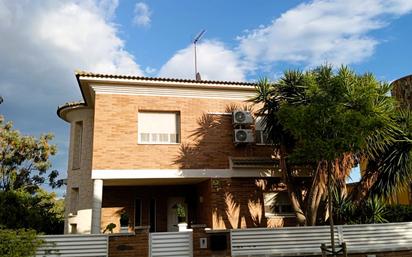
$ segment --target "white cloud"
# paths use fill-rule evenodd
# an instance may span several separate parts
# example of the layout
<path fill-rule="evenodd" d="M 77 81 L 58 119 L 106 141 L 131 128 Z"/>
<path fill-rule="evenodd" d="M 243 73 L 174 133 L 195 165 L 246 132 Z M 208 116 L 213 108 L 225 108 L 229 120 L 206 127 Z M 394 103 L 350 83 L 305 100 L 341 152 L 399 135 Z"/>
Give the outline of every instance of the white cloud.
<path fill-rule="evenodd" d="M 144 71 L 145 71 L 146 74 L 151 75 L 155 74 L 157 71 L 157 69 L 155 68 L 153 68 L 149 66 L 147 66 Z"/>
<path fill-rule="evenodd" d="M 272 63 L 278 61 L 301 63 L 311 66 L 320 64 L 326 61 L 334 65 L 356 63 L 364 60 L 372 55 L 379 41 L 367 34 L 372 31 L 387 26 L 391 18 L 406 14 L 412 10 L 412 1 L 400 0 L 315 0 L 308 3 L 301 4 L 284 13 L 270 24 L 251 31 L 247 31 L 245 36 L 239 37 L 240 42 L 239 50 L 247 60 L 253 63 Z"/>
<path fill-rule="evenodd" d="M 203 80 L 223 80 L 244 81 L 246 69 L 239 57 L 235 52 L 225 47 L 222 42 L 214 41 L 205 41 L 197 45 L 197 52 L 198 70 L 200 73 Z M 184 49 L 178 51 L 166 64 L 162 66 L 159 72 L 159 76 L 166 77 L 184 78 L 189 79 L 194 79 L 194 54 L 193 45 L 190 45 Z"/>
<path fill-rule="evenodd" d="M 124 42 L 119 38 L 115 23 L 111 23 L 118 0 L 88 0 L 84 1 L 76 0 L 43 0 L 40 5 L 37 1 L 16 1 L 0 0 L 0 35 L 8 35 L 3 37 L 0 46 L 0 93 L 5 100 L 0 107 L 3 114 L 7 120 L 13 120 L 16 127 L 25 133 L 38 135 L 42 132 L 50 131 L 56 133 L 56 142 L 66 142 L 68 137 L 67 124 L 58 118 L 56 114 L 56 107 L 68 101 L 82 99 L 74 74 L 74 69 L 80 69 L 95 72 L 143 75 L 144 73 L 136 62 L 131 54 L 124 49 Z M 54 167 L 62 171 L 66 170 L 65 158 L 58 157 Z M 62 145 L 58 148 L 63 152 L 66 146 Z"/>
<path fill-rule="evenodd" d="M 151 20 L 151 15 L 152 13 L 148 5 L 142 2 L 136 3 L 134 13 L 133 23 L 138 26 L 146 27 L 150 26 Z"/>

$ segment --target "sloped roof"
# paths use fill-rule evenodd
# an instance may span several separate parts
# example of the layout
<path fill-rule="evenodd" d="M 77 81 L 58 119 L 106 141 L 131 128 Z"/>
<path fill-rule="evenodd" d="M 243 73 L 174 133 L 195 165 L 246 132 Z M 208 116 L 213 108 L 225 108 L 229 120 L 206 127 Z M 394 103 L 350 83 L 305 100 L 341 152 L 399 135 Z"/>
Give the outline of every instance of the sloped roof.
<path fill-rule="evenodd" d="M 256 86 L 256 83 L 249 82 L 229 81 L 202 80 L 181 79 L 173 78 L 148 77 L 141 76 L 125 75 L 104 74 L 100 73 L 95 73 L 84 71 L 76 71 L 76 78 L 83 77 L 99 78 L 116 79 L 139 80 L 153 81 L 168 82 L 189 83 L 206 84 L 211 84 L 232 85 Z"/>

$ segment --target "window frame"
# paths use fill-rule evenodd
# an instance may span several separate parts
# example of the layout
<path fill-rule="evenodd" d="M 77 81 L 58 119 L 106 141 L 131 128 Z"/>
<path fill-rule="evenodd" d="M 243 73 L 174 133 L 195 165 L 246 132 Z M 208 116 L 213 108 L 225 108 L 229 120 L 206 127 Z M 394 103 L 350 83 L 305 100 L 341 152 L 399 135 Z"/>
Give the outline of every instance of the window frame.
<path fill-rule="evenodd" d="M 269 137 L 268 133 L 264 131 L 266 130 L 264 128 L 263 130 L 259 129 L 259 131 L 257 128 L 258 119 L 262 119 L 264 117 L 262 116 L 256 116 L 255 119 L 255 137 L 256 145 L 266 146 L 271 145 L 273 144 L 271 143 L 270 143 L 268 139 Z M 268 142 L 265 142 L 264 138 L 264 134 L 266 134 L 267 140 Z M 258 136 L 258 130 L 259 132 L 259 138 Z M 260 138 L 259 139 L 259 140 L 256 139 Z"/>
<path fill-rule="evenodd" d="M 283 218 L 288 217 L 294 217 L 296 216 L 293 210 L 289 212 L 284 212 L 281 210 L 283 205 L 284 206 L 289 206 L 290 210 L 292 206 L 289 199 L 289 196 L 287 195 L 288 203 L 289 204 L 276 204 L 270 203 L 270 205 L 267 205 L 266 200 L 266 195 L 272 194 L 274 195 L 279 193 L 284 194 L 288 194 L 288 192 L 286 191 L 270 191 L 268 192 L 264 192 L 263 195 L 263 205 L 265 218 L 274 218 L 279 217 Z M 279 207 L 281 211 L 279 212 L 275 212 L 274 209 Z M 271 209 L 270 213 L 265 210 L 267 206 Z M 275 196 L 271 196 L 271 201 L 276 201 L 272 198 Z"/>
<path fill-rule="evenodd" d="M 80 191 L 79 187 L 75 186 L 77 187 L 71 187 L 70 196 L 70 208 L 69 212 L 70 216 L 77 216 L 79 208 L 80 195 Z"/>
<path fill-rule="evenodd" d="M 181 142 L 181 130 L 180 132 L 181 116 L 180 111 L 168 111 L 146 110 L 139 110 L 137 116 L 138 116 L 137 123 L 137 143 L 140 145 L 179 145 Z M 142 113 L 151 113 L 158 114 L 162 113 L 173 114 L 175 115 L 176 123 L 176 134 L 159 133 L 140 133 L 139 128 L 139 115 Z M 159 141 L 152 141 L 152 136 L 157 134 L 157 138 L 158 136 L 163 134 L 168 135 L 168 141 L 163 142 Z M 142 141 L 142 139 L 141 134 L 148 134 L 149 138 L 149 141 Z M 171 142 L 170 137 L 171 139 L 171 135 L 176 135 L 176 142 Z"/>
<path fill-rule="evenodd" d="M 82 154 L 83 134 L 83 122 L 84 121 L 80 120 L 74 123 L 74 131 L 73 135 L 74 139 L 73 139 L 72 160 L 72 170 L 77 170 L 81 169 L 82 159 Z"/>

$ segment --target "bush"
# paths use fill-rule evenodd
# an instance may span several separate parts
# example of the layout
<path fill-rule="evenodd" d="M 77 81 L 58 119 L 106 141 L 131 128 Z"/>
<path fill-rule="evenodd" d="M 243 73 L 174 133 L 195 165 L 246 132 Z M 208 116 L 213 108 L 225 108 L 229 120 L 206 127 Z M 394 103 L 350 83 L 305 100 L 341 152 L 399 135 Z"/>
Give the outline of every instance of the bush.
<path fill-rule="evenodd" d="M 20 229 L 18 230 L 0 229 L 0 257 L 15 257 L 30 256 L 34 256 L 37 248 L 43 244 L 42 240 L 37 238 L 37 233 L 33 230 L 28 230 Z"/>
<path fill-rule="evenodd" d="M 0 191 L 0 226 L 9 229 L 33 229 L 40 233 L 40 232 L 48 234 L 62 234 L 64 229 L 64 218 L 62 202 L 55 199 L 55 195 L 52 193 L 48 193 L 43 190 L 39 190 L 34 194 L 29 193 L 22 190 L 12 190 L 10 191 Z"/>
<path fill-rule="evenodd" d="M 387 205 L 385 218 L 390 222 L 407 222 L 412 221 L 412 206 L 408 205 L 390 205 L 392 206 L 388 206 Z"/>
<path fill-rule="evenodd" d="M 370 198 L 362 202 L 357 206 L 346 197 L 341 194 L 336 190 L 333 195 L 334 215 L 334 219 L 336 224 L 362 224 L 383 223 L 390 222 L 387 217 L 388 209 L 384 201 L 376 197 Z"/>

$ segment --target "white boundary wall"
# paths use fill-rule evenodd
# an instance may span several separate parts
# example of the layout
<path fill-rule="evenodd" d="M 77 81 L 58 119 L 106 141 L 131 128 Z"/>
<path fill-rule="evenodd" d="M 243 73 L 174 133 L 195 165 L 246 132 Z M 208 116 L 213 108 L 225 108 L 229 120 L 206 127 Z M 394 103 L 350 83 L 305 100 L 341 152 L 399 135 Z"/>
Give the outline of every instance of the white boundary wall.
<path fill-rule="evenodd" d="M 45 244 L 37 250 L 36 257 L 41 257 L 45 256 L 50 257 L 94 257 L 108 257 L 108 235 L 48 235 L 46 236 L 39 236 L 39 238 L 45 241 Z"/>
<path fill-rule="evenodd" d="M 150 233 L 149 252 L 149 257 L 160 257 L 164 256 L 171 257 L 193 257 L 193 239 L 192 230 L 187 232 L 164 232 Z"/>
<path fill-rule="evenodd" d="M 241 229 L 231 230 L 231 246 L 232 256 L 263 256 L 267 255 L 276 256 L 301 255 L 321 255 L 320 245 L 323 243 L 330 246 L 330 231 L 328 226 L 315 226 L 313 227 L 289 227 L 274 229 L 259 228 L 253 229 Z M 412 222 L 406 223 L 365 224 L 359 225 L 351 225 L 335 226 L 335 240 L 336 244 L 346 242 L 348 253 L 356 253 L 377 252 L 407 250 L 412 249 Z"/>

